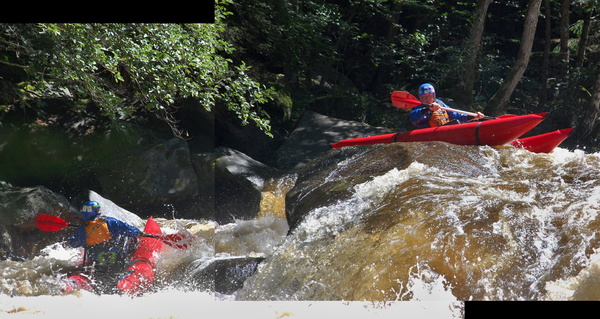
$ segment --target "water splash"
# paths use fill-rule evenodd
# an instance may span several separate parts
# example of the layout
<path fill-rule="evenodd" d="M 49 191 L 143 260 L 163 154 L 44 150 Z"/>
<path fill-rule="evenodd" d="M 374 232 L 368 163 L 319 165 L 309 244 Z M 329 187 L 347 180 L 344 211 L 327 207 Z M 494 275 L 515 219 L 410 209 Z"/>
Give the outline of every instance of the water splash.
<path fill-rule="evenodd" d="M 67 248 L 62 243 L 59 243 L 48 246 L 42 250 L 40 255 L 30 260 L 20 261 L 12 261 L 8 260 L 0 261 L 0 294 L 12 296 L 28 296 L 53 295 L 63 290 L 65 286 L 63 280 L 67 271 L 73 269 L 81 260 L 82 254 L 80 249 Z"/>
<path fill-rule="evenodd" d="M 485 157 L 486 174 L 467 175 L 413 161 L 406 169 L 395 168 L 373 176 L 367 181 L 351 187 L 351 196 L 312 210 L 290 235 L 286 236 L 287 226 L 281 215 L 281 203 L 264 205 L 265 211 L 261 218 L 224 225 L 196 220 L 161 221 L 167 232 L 176 232 L 181 226 L 199 238 L 190 251 L 167 250 L 158 265 L 159 286 L 157 290 L 133 301 L 114 296 L 95 296 L 82 293 L 77 296 L 54 296 L 60 288 L 61 273 L 75 264 L 80 252 L 59 246 L 48 247 L 42 255 L 27 261 L 0 261 L 0 312 L 25 307 L 23 313 L 38 311 L 33 302 L 63 300 L 80 309 L 114 301 L 118 308 L 145 306 L 158 318 L 168 315 L 166 311 L 150 307 L 151 302 L 181 305 L 181 312 L 194 312 L 182 303 L 197 304 L 199 300 L 224 315 L 228 313 L 231 301 L 246 305 L 242 300 L 299 300 L 288 307 L 275 306 L 278 316 L 292 313 L 299 316 L 311 302 L 314 309 L 330 302 L 351 309 L 356 305 L 371 305 L 371 309 L 391 309 L 405 305 L 436 308 L 447 317 L 460 317 L 461 300 L 595 300 L 600 298 L 595 288 L 600 281 L 600 239 L 596 234 L 600 224 L 600 155 L 559 149 L 550 154 L 536 154 L 513 148 L 461 148 L 465 156 Z M 176 275 L 205 268 L 211 261 L 236 257 L 266 257 L 239 293 L 227 296 L 190 288 L 186 277 Z M 330 182 L 336 181 L 347 163 L 355 163 L 363 158 L 347 158 L 335 164 L 338 168 L 326 172 Z M 286 181 L 272 181 L 273 185 L 284 185 L 287 191 L 296 179 L 288 177 Z M 286 191 L 269 190 L 280 202 Z M 180 310 L 172 307 L 169 314 L 174 317 Z M 268 212 L 275 206 L 279 207 L 277 213 Z M 469 162 L 460 171 L 467 171 Z"/>

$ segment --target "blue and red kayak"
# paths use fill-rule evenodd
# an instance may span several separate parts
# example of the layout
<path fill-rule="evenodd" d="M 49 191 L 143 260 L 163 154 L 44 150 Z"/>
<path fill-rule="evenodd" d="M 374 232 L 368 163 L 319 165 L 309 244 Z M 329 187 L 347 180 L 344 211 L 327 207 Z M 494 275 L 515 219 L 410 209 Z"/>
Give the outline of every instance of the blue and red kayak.
<path fill-rule="evenodd" d="M 407 132 L 385 134 L 344 140 L 331 144 L 331 147 L 335 149 L 348 146 L 376 144 L 400 142 L 419 142 L 438 141 L 461 145 L 482 145 L 495 146 L 509 144 L 525 134 L 541 122 L 549 113 L 545 112 L 544 113 L 521 115 L 505 115 L 489 120 L 453 125 L 449 125 L 431 128 L 419 129 Z"/>

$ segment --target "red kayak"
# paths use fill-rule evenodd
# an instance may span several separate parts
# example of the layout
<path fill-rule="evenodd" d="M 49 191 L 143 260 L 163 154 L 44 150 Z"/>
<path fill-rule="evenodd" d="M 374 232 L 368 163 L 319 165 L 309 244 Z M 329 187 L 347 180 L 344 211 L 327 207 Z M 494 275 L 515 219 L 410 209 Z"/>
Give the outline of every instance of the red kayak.
<path fill-rule="evenodd" d="M 135 250 L 130 259 L 128 267 L 118 281 L 117 286 L 119 293 L 130 295 L 138 295 L 149 289 L 154 284 L 155 267 L 155 263 L 159 255 L 164 249 L 164 243 L 158 236 L 163 235 L 160 226 L 151 216 L 146 223 L 144 233 L 148 235 L 156 235 L 157 238 L 145 236 L 139 239 Z M 84 272 L 79 272 L 68 275 L 66 285 L 65 292 L 80 289 L 88 290 L 93 292 L 97 290 L 89 273 Z"/>
<path fill-rule="evenodd" d="M 78 273 L 69 274 L 65 282 L 66 286 L 64 290 L 66 292 L 77 290 L 95 291 L 95 287 L 92 283 L 92 279 L 88 273 L 82 272 L 76 272 Z"/>
<path fill-rule="evenodd" d="M 164 244 L 160 238 L 143 237 L 139 240 L 137 250 L 133 253 L 129 266 L 119 281 L 117 286 L 121 294 L 136 295 L 141 294 L 152 286 L 154 282 L 155 268 L 155 263 L 159 255 L 164 249 Z M 147 222 L 144 231 L 145 234 L 161 236 L 162 232 L 157 222 L 150 217 Z"/>
<path fill-rule="evenodd" d="M 375 144 L 399 142 L 415 142 L 440 141 L 460 145 L 487 145 L 491 146 L 504 145 L 510 143 L 525 134 L 541 122 L 549 113 L 545 112 L 544 113 L 532 114 L 519 116 L 515 115 L 505 115 L 490 120 L 453 125 L 449 125 L 431 128 L 418 129 L 409 132 L 397 133 L 392 133 L 344 140 L 330 145 L 335 149 L 342 147 L 349 146 Z"/>
<path fill-rule="evenodd" d="M 519 148 L 523 148 L 535 153 L 550 153 L 572 133 L 572 127 L 567 129 L 563 129 L 539 135 L 524 138 L 513 141 L 511 144 L 512 145 Z"/>

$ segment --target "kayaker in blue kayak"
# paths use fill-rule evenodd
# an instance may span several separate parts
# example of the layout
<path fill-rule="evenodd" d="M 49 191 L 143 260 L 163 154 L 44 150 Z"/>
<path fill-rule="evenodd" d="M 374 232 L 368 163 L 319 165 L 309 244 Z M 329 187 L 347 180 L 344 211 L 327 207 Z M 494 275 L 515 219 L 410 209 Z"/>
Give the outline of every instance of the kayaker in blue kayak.
<path fill-rule="evenodd" d="M 137 236 L 143 235 L 143 232 L 137 228 L 115 218 L 101 215 L 101 208 L 98 202 L 94 201 L 89 201 L 84 203 L 80 212 L 84 220 L 83 224 L 79 226 L 69 242 L 72 247 L 85 247 L 84 266 L 92 269 L 95 277 L 101 276 L 107 278 L 113 276 L 121 272 L 127 264 L 128 258 L 135 246 Z"/>
<path fill-rule="evenodd" d="M 480 119 L 485 117 L 481 112 L 477 112 L 477 116 L 472 116 L 456 112 L 447 111 L 439 107 L 448 107 L 444 102 L 436 98 L 436 93 L 433 85 L 429 83 L 425 83 L 420 86 L 418 92 L 419 100 L 423 103 L 415 107 L 412 110 L 409 114 L 409 119 L 416 128 L 421 128 L 436 127 L 444 125 L 464 123 L 474 119 Z"/>

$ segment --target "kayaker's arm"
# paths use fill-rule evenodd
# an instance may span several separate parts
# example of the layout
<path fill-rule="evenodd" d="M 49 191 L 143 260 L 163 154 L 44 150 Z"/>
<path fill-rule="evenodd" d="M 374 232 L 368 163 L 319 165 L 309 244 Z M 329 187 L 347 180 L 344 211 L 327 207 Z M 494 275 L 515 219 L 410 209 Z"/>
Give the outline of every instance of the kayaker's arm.
<path fill-rule="evenodd" d="M 472 117 L 471 119 L 494 119 L 494 117 L 487 116 L 480 112 L 475 113 L 456 109 L 451 108 L 445 105 L 444 106 L 438 105 L 438 107 L 449 112 L 451 112 L 463 114 Z M 429 106 L 433 106 L 435 109 L 435 102 L 433 105 L 429 105 Z"/>
<path fill-rule="evenodd" d="M 411 123 L 416 127 L 414 128 L 424 128 L 429 127 L 428 122 L 429 117 L 428 112 L 429 114 L 429 108 L 424 105 L 420 105 L 415 107 L 414 107 L 409 114 L 409 119 Z"/>
<path fill-rule="evenodd" d="M 86 237 L 85 231 L 83 227 L 78 227 L 74 234 L 69 238 L 69 242 L 70 246 L 75 247 L 84 247 L 86 243 L 85 241 Z"/>
<path fill-rule="evenodd" d="M 130 237 L 134 237 L 138 236 L 143 235 L 142 231 L 136 227 L 115 218 L 110 217 L 106 217 L 107 222 L 110 230 L 113 235 L 122 235 Z"/>

